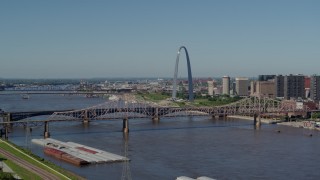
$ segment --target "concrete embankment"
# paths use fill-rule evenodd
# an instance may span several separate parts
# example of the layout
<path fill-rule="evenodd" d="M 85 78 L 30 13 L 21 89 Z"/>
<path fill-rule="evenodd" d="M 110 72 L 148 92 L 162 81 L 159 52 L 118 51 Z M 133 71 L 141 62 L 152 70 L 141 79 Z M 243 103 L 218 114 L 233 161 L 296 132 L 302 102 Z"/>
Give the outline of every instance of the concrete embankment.
<path fill-rule="evenodd" d="M 309 120 L 301 121 L 303 120 L 298 121 L 284 122 L 284 120 L 279 120 L 269 119 L 261 118 L 261 122 L 267 124 L 274 124 L 287 126 L 299 128 L 303 128 L 313 130 L 319 130 L 320 132 L 320 128 L 315 126 L 315 122 L 313 121 L 307 121 Z M 228 118 L 233 118 L 240 119 L 249 120 L 253 121 L 253 117 L 247 116 L 228 116 Z"/>
<path fill-rule="evenodd" d="M 313 121 L 295 121 L 291 122 L 286 122 L 278 123 L 278 125 L 291 126 L 289 127 L 303 128 L 312 130 L 316 130 L 320 131 L 320 128 L 315 126 L 315 122 Z"/>
<path fill-rule="evenodd" d="M 279 123 L 284 121 L 282 120 L 277 120 L 271 119 L 261 118 L 261 122 L 267 124 L 274 124 Z M 246 116 L 239 116 L 233 115 L 235 116 L 226 116 L 229 118 L 233 118 L 240 119 L 249 120 L 253 121 L 254 119 L 254 117 Z M 258 118 L 257 119 L 258 121 Z"/>

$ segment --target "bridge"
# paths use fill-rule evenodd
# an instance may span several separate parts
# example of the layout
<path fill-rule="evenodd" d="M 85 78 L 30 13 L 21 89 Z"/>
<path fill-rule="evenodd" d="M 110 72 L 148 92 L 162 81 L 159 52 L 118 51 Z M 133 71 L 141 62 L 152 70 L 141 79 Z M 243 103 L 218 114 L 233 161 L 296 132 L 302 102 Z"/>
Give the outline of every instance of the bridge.
<path fill-rule="evenodd" d="M 6 91 L 2 93 L 0 93 L 0 95 L 22 95 L 26 94 L 33 95 L 44 95 L 48 94 L 67 95 L 111 95 L 115 94 L 120 95 L 127 91 L 131 91 L 131 89 L 110 89 L 112 90 L 96 91 Z"/>
<path fill-rule="evenodd" d="M 19 112 L 9 112 L 3 113 L 3 117 L 7 118 L 6 119 L 5 121 L 12 122 L 18 121 L 32 117 L 39 116 L 47 115 L 51 115 L 56 112 L 73 111 L 71 110 L 50 110 L 46 111 L 37 111 Z"/>
<path fill-rule="evenodd" d="M 117 101 L 109 101 L 105 103 L 90 107 L 78 110 L 56 111 L 26 112 L 20 112 L 4 113 L 4 121 L 0 123 L 5 126 L 5 128 L 12 124 L 18 126 L 44 126 L 44 133 L 45 137 L 49 137 L 49 123 L 53 122 L 74 121 L 78 121 L 86 124 L 93 120 L 97 121 L 102 120 L 118 119 L 123 120 L 123 132 L 129 132 L 129 119 L 142 118 L 149 118 L 157 121 L 164 117 L 191 116 L 213 116 L 244 115 L 253 117 L 255 125 L 260 126 L 261 124 L 260 116 L 281 115 L 297 114 L 305 116 L 309 111 L 306 106 L 301 107 L 297 107 L 295 101 L 280 101 L 268 98 L 248 97 L 239 101 L 229 104 L 221 106 L 205 107 L 186 106 L 184 107 L 160 106 L 155 103 L 142 101 L 138 102 L 134 100 L 127 101 L 123 100 Z M 22 119 L 39 115 L 50 115 L 46 120 L 20 120 Z"/>

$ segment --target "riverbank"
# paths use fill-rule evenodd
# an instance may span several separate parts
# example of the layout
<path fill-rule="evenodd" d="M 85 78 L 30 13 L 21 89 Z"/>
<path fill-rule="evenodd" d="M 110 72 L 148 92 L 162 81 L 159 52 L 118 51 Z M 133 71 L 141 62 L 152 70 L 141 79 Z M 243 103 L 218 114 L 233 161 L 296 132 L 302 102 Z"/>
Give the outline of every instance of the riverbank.
<path fill-rule="evenodd" d="M 39 178 L 32 178 L 27 174 L 21 174 L 20 170 L 16 171 L 15 172 L 24 179 L 42 179 L 46 177 L 51 177 L 51 175 L 53 179 L 86 179 L 55 165 L 52 163 L 44 160 L 44 159 L 37 156 L 27 151 L 8 142 L 9 141 L 0 140 L 0 149 L 2 153 L 1 154 L 5 155 L 6 158 L 10 158 L 10 159 L 14 164 L 13 168 L 14 167 L 19 167 L 13 169 L 21 169 L 20 165 L 27 171 L 29 171 L 39 176 Z"/>
<path fill-rule="evenodd" d="M 303 128 L 311 130 L 316 130 L 320 131 L 320 129 L 319 127 L 315 127 L 313 124 L 314 121 L 297 121 L 285 122 L 282 120 L 275 120 L 271 119 L 261 118 L 261 122 L 267 124 L 275 124 L 280 125 L 293 127 L 298 128 Z M 230 118 L 242 119 L 249 120 L 253 121 L 253 117 L 247 116 L 226 116 Z M 311 122 L 307 124 L 306 123 L 306 122 Z"/>
<path fill-rule="evenodd" d="M 267 124 L 276 124 L 282 122 L 283 122 L 283 120 L 279 120 L 271 119 L 261 118 L 261 122 Z M 240 119 L 249 120 L 253 121 L 254 119 L 254 118 L 250 116 L 245 116 L 233 115 L 231 116 L 226 116 L 229 118 L 233 118 Z M 258 121 L 258 118 L 257 119 Z"/>
<path fill-rule="evenodd" d="M 315 121 L 295 121 L 291 122 L 282 122 L 277 124 L 280 125 L 295 127 L 298 128 L 303 128 L 311 130 L 316 130 L 320 131 L 320 128 L 315 126 L 313 123 Z"/>

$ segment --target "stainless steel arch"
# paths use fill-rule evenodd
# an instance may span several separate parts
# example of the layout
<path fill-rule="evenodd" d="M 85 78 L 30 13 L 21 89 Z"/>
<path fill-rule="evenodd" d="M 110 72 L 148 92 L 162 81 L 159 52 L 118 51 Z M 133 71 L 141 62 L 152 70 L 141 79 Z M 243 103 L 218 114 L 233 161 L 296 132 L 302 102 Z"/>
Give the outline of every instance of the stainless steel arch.
<path fill-rule="evenodd" d="M 189 97 L 189 101 L 193 101 L 194 99 L 193 90 L 193 86 L 192 77 L 190 61 L 189 57 L 188 52 L 185 46 L 181 46 L 178 51 L 177 57 L 176 60 L 175 69 L 174 73 L 173 86 L 172 99 L 174 100 L 176 99 L 176 95 L 177 91 L 176 92 L 177 86 L 177 80 L 178 70 L 179 58 L 181 49 L 184 49 L 186 56 L 188 72 L 188 84 L 189 90 L 188 88 Z"/>

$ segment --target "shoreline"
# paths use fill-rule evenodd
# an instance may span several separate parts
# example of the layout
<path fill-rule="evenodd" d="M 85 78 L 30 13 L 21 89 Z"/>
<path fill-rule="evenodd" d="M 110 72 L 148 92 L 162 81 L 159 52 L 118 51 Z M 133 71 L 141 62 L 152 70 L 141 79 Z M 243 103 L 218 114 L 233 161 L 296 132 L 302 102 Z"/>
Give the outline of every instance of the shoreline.
<path fill-rule="evenodd" d="M 279 125 L 288 126 L 296 128 L 302 128 L 310 130 L 316 130 L 320 131 L 320 128 L 314 127 L 305 127 L 303 123 L 309 120 L 301 121 L 297 121 L 285 122 L 282 120 L 275 120 L 263 118 L 261 118 L 261 122 L 265 124 L 275 124 Z M 234 118 L 238 119 L 249 120 L 253 121 L 253 117 L 247 116 L 231 115 L 233 116 L 228 116 L 226 117 Z"/>
<path fill-rule="evenodd" d="M 229 115 L 231 116 L 227 116 L 227 118 L 234 118 L 238 119 L 249 120 L 254 121 L 254 118 L 250 116 L 246 116 L 234 115 Z M 265 124 L 277 124 L 283 121 L 281 120 L 275 120 L 271 119 L 261 118 L 261 122 Z"/>

